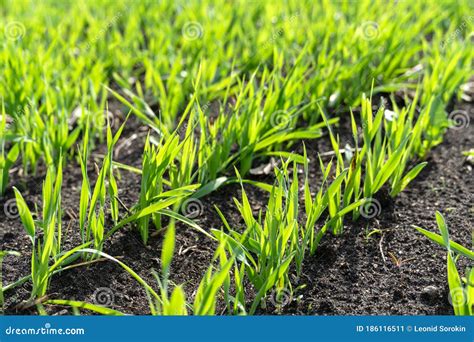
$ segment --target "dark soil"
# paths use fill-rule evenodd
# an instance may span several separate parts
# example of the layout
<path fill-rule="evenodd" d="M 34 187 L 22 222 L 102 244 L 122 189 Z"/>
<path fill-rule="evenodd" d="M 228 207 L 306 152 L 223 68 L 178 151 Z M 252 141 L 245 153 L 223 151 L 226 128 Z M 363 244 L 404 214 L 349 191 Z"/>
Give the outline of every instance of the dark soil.
<path fill-rule="evenodd" d="M 411 225 L 416 225 L 435 230 L 435 211 L 439 209 L 445 216 L 453 239 L 469 247 L 474 220 L 473 194 L 474 190 L 473 167 L 461 153 L 474 147 L 474 124 L 460 129 L 449 129 L 442 144 L 432 150 L 427 160 L 429 164 L 415 180 L 394 200 L 379 197 L 382 207 L 378 216 L 371 220 L 360 220 L 353 223 L 347 217 L 343 234 L 339 236 L 326 235 L 315 255 L 305 258 L 303 273 L 293 284 L 298 289 L 292 298 L 286 298 L 278 309 L 270 304 L 258 314 L 339 315 L 440 315 L 453 313 L 449 303 L 446 275 L 446 252 L 417 232 Z M 77 300 L 100 303 L 104 298 L 100 293 L 105 291 L 107 297 L 104 303 L 110 307 L 131 314 L 149 314 L 147 297 L 142 287 L 118 265 L 109 261 L 102 261 L 92 265 L 74 268 L 52 278 L 48 298 Z M 178 225 L 175 257 L 172 264 L 171 276 L 174 283 L 184 285 L 188 300 L 192 299 L 199 283 L 210 263 L 216 246 L 208 238 L 184 225 Z M 150 269 L 159 269 L 162 239 L 160 235 L 151 238 L 147 247 L 143 245 L 138 234 L 131 226 L 118 232 L 105 244 L 104 252 L 119 258 L 153 286 L 157 286 Z M 31 245 L 18 218 L 8 217 L 2 209 L 0 215 L 0 250 L 15 250 L 21 252 L 21 257 L 6 256 L 3 265 L 3 284 L 8 284 L 30 273 Z M 64 172 L 63 199 L 64 217 L 63 228 L 64 250 L 70 249 L 80 243 L 77 217 L 81 179 L 80 168 L 71 160 Z M 220 228 L 222 224 L 213 206 L 217 205 L 233 226 L 243 226 L 240 217 L 231 197 L 240 199 L 241 191 L 239 185 L 229 185 L 202 199 L 202 207 L 195 222 L 207 229 Z M 116 161 L 140 167 L 146 128 L 131 117 L 120 141 Z M 37 314 L 35 307 L 26 308 L 20 304 L 28 298 L 32 285 L 28 282 L 6 294 L 6 314 Z M 41 204 L 41 183 L 44 177 L 44 170 L 39 170 L 38 176 L 22 179 L 12 176 L 11 183 L 21 189 L 29 205 Z M 132 206 L 138 197 L 140 182 L 139 176 L 122 170 L 119 186 L 121 199 L 126 206 Z M 306 143 L 308 154 L 312 158 L 311 171 L 312 190 L 316 192 L 320 184 L 316 153 L 331 150 L 326 138 Z M 255 213 L 266 206 L 267 196 L 263 191 L 245 186 Z M 47 306 L 49 314 L 71 314 L 67 308 Z M 459 107 L 469 112 L 471 121 L 474 117 L 474 107 L 464 105 Z M 104 146 L 99 146 L 95 161 L 100 165 L 100 153 L 104 153 Z M 257 180 L 273 182 L 269 176 L 258 176 Z M 342 137 L 349 136 L 343 122 L 341 126 Z M 14 197 L 10 191 L 0 205 Z M 226 313 L 220 306 L 217 313 Z M 93 162 L 89 173 L 94 174 Z M 248 292 L 251 297 L 252 290 L 249 285 Z"/>

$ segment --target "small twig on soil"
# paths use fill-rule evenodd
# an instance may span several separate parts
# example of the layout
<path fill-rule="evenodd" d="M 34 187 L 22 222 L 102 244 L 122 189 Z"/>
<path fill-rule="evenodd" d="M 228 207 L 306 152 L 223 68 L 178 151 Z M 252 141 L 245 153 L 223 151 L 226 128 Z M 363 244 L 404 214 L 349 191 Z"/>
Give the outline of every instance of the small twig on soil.
<path fill-rule="evenodd" d="M 406 259 L 397 258 L 393 253 L 389 252 L 388 254 L 389 254 L 392 260 L 397 267 L 401 267 L 404 264 L 412 260 L 417 259 L 414 257 Z"/>
<path fill-rule="evenodd" d="M 124 148 L 131 146 L 133 141 L 144 136 L 146 136 L 146 133 L 138 134 L 135 133 L 130 136 L 130 137 L 126 139 L 121 143 L 116 146 L 114 153 L 114 157 L 116 158 L 120 155 L 120 151 Z"/>
<path fill-rule="evenodd" d="M 39 298 L 34 299 L 30 299 L 26 301 L 24 301 L 18 304 L 14 307 L 14 309 L 19 310 L 24 310 L 32 307 L 36 305 L 40 304 L 49 299 L 49 297 L 50 296 L 46 295 Z"/>
<path fill-rule="evenodd" d="M 386 258 L 384 254 L 383 249 L 382 243 L 383 243 L 384 234 L 382 234 L 379 242 L 379 248 L 382 258 L 384 262 L 385 265 L 386 263 Z"/>
<path fill-rule="evenodd" d="M 73 220 L 72 218 L 70 222 L 69 220 L 67 227 L 66 226 L 66 231 L 69 231 L 74 223 L 76 219 L 73 218 Z"/>
<path fill-rule="evenodd" d="M 77 215 L 76 214 L 73 210 L 69 209 L 68 210 L 67 208 L 66 213 L 71 220 L 75 220 L 77 219 Z"/>
<path fill-rule="evenodd" d="M 180 249 L 178 253 L 178 255 L 184 255 L 191 250 L 193 250 L 197 248 L 197 245 L 193 245 L 193 246 L 188 247 L 183 250 L 182 251 L 182 246 Z"/>
<path fill-rule="evenodd" d="M 98 177 L 100 173 L 99 165 L 98 167 L 97 163 L 94 163 L 94 167 L 97 175 Z"/>
<path fill-rule="evenodd" d="M 151 237 L 156 237 L 161 235 L 167 230 L 168 226 L 163 229 L 158 230 L 150 234 Z"/>
<path fill-rule="evenodd" d="M 118 196 L 115 196 L 115 197 L 121 206 L 126 210 L 128 214 L 131 214 L 131 211 L 129 209 L 122 201 Z"/>
<path fill-rule="evenodd" d="M 319 154 L 322 157 L 329 156 L 333 156 L 337 153 L 334 151 L 329 151 L 327 152 L 323 152 Z M 345 148 L 340 150 L 341 153 L 352 152 L 356 151 L 355 150 L 355 148 L 353 148 L 347 149 Z M 361 148 L 358 148 L 358 151 L 361 151 Z"/>

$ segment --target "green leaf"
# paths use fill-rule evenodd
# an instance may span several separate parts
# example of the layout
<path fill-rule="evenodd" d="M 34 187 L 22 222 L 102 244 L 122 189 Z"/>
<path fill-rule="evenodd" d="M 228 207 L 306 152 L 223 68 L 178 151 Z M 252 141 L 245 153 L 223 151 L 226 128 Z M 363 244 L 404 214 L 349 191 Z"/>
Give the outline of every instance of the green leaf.
<path fill-rule="evenodd" d="M 402 157 L 405 150 L 406 145 L 410 136 L 406 136 L 397 149 L 389 158 L 382 168 L 378 172 L 373 183 L 372 192 L 373 193 L 377 192 L 390 177 L 396 169 Z"/>
<path fill-rule="evenodd" d="M 211 181 L 202 187 L 191 196 L 194 198 L 200 198 L 205 196 L 215 191 L 219 188 L 224 185 L 229 181 L 229 177 L 220 177 L 213 180 Z"/>
<path fill-rule="evenodd" d="M 210 280 L 204 279 L 203 280 L 200 285 L 198 291 L 201 295 L 200 296 L 196 295 L 194 306 L 194 315 L 210 315 L 214 314 L 215 305 L 217 292 L 227 278 L 234 261 L 232 257 L 223 267 L 213 275 Z M 211 274 L 211 267 L 208 271 L 208 274 Z"/>
<path fill-rule="evenodd" d="M 122 312 L 105 307 L 85 302 L 80 301 L 68 300 L 63 300 L 58 299 L 54 300 L 48 300 L 43 304 L 56 305 L 65 306 L 69 306 L 73 307 L 92 311 L 100 314 L 114 316 L 121 316 L 125 315 Z"/>
<path fill-rule="evenodd" d="M 450 239 L 449 244 L 446 243 L 444 238 L 442 236 L 424 229 L 416 226 L 413 227 L 431 240 L 442 246 L 446 248 L 450 247 L 452 251 L 453 251 L 458 254 L 460 254 L 472 260 L 474 260 L 474 252 L 451 240 Z"/>
<path fill-rule="evenodd" d="M 257 187 L 265 191 L 270 192 L 271 192 L 272 188 L 272 185 L 267 184 L 267 183 L 250 180 L 246 179 L 242 179 L 241 182 L 242 183 L 249 184 Z"/>
<path fill-rule="evenodd" d="M 438 211 L 436 211 L 436 218 L 437 224 L 442 236 L 444 244 L 447 248 L 448 250 L 452 249 L 450 247 L 449 238 L 449 234 L 445 220 L 442 214 Z"/>
<path fill-rule="evenodd" d="M 20 145 L 18 144 L 14 144 L 11 148 L 7 155 L 7 159 L 3 161 L 3 166 L 0 162 L 0 172 L 1 172 L 0 176 L 2 177 L 0 180 L 0 195 L 4 195 L 6 188 L 8 184 L 9 176 L 9 171 L 11 167 L 16 161 L 18 158 L 20 151 Z M 3 157 L 1 154 L 0 157 L 0 161 L 1 161 Z"/>
<path fill-rule="evenodd" d="M 35 240 L 35 224 L 31 213 L 24 199 L 18 189 L 14 188 L 15 196 L 19 214 L 23 225 L 33 244 L 34 244 Z"/>
<path fill-rule="evenodd" d="M 296 162 L 299 164 L 304 164 L 306 159 L 302 156 L 296 153 L 281 151 L 271 151 L 269 152 L 265 152 L 260 155 L 263 156 L 274 156 L 283 159 Z"/>
<path fill-rule="evenodd" d="M 166 315 L 187 315 L 186 302 L 186 300 L 184 292 L 181 286 L 176 286 L 173 290 L 169 303 L 164 313 Z"/>
<path fill-rule="evenodd" d="M 422 162 L 414 167 L 403 177 L 401 181 L 399 181 L 395 184 L 393 189 L 391 193 L 392 198 L 393 197 L 397 195 L 406 188 L 406 187 L 411 181 L 417 177 L 417 176 L 423 169 L 428 163 L 426 162 Z"/>
<path fill-rule="evenodd" d="M 468 301 L 466 297 L 465 291 L 462 285 L 461 279 L 458 272 L 454 261 L 451 255 L 451 252 L 448 251 L 447 256 L 447 267 L 448 281 L 450 292 L 451 301 L 454 311 L 456 315 L 468 315 L 468 309 L 466 305 Z"/>
<path fill-rule="evenodd" d="M 163 243 L 161 258 L 162 266 L 162 270 L 163 274 L 168 274 L 169 267 L 171 263 L 173 257 L 175 245 L 175 226 L 174 221 L 171 221 L 167 229 L 165 237 Z"/>

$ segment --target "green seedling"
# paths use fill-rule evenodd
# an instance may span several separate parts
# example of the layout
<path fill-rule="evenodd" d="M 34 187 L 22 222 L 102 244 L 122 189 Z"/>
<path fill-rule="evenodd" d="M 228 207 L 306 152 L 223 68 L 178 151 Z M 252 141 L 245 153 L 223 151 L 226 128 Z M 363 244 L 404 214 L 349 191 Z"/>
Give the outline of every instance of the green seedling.
<path fill-rule="evenodd" d="M 62 161 L 61 159 L 56 171 L 52 166 L 48 171 L 43 186 L 43 208 L 41 220 L 34 221 L 32 214 L 19 190 L 14 188 L 18 208 L 21 220 L 32 244 L 31 271 L 31 278 L 33 283 L 33 287 L 31 295 L 32 298 L 44 296 L 46 294 L 50 280 L 50 260 L 57 261 L 61 252 L 62 226 L 61 196 L 62 176 Z M 37 238 L 37 230 L 42 232 L 42 238 Z"/>
<path fill-rule="evenodd" d="M 88 146 L 89 140 L 88 129 L 86 129 L 83 141 L 82 151 L 80 149 L 80 161 L 83 180 L 81 188 L 81 193 L 79 211 L 79 226 L 83 243 L 93 241 L 95 249 L 102 251 L 106 216 L 106 211 L 109 210 L 112 219 L 114 223 L 118 223 L 119 215 L 118 189 L 113 170 L 113 149 L 120 137 L 125 126 L 126 120 L 113 136 L 110 124 L 107 124 L 107 153 L 103 161 L 102 166 L 98 173 L 96 182 L 93 190 L 91 188 L 87 170 L 87 165 L 89 153 Z M 89 124 L 85 126 L 88 128 Z"/>
<path fill-rule="evenodd" d="M 261 210 L 255 219 L 247 196 L 242 183 L 242 202 L 233 199 L 245 223 L 246 229 L 242 232 L 232 228 L 220 210 L 216 208 L 223 222 L 227 232 L 213 230 L 214 235 L 222 242 L 227 241 L 229 252 L 242 262 L 242 266 L 235 265 L 234 275 L 238 304 L 233 306 L 233 312 L 238 311 L 245 307 L 243 285 L 244 274 L 248 278 L 258 292 L 248 312 L 252 315 L 270 290 L 275 288 L 277 294 L 283 291 L 291 291 L 291 283 L 289 277 L 289 268 L 294 262 L 298 274 L 300 274 L 304 257 L 309 252 L 314 253 L 321 239 L 328 227 L 345 215 L 344 211 L 336 212 L 315 235 L 315 224 L 334 198 L 345 176 L 345 171 L 329 185 L 326 191 L 320 190 L 314 199 L 311 198 L 308 180 L 306 176 L 304 189 L 307 220 L 305 225 L 301 225 L 298 220 L 299 206 L 299 186 L 296 163 L 284 162 L 282 169 L 275 169 L 276 180 L 275 185 L 271 188 L 270 195 L 264 219 Z M 352 210 L 364 202 L 359 201 L 349 206 L 346 210 Z M 331 165 L 325 171 L 324 183 L 326 182 Z M 293 171 L 289 172 L 289 165 L 292 165 Z M 308 166 L 306 160 L 305 165 L 306 171 Z"/>
<path fill-rule="evenodd" d="M 6 148 L 6 144 L 8 141 L 8 135 L 7 126 L 9 118 L 6 116 L 4 104 L 2 101 L 2 112 L 0 116 L 0 196 L 4 195 L 7 188 L 8 183 L 9 179 L 9 172 L 12 166 L 14 165 L 18 158 L 20 153 L 20 146 L 18 143 L 14 143 L 7 153 Z"/>
<path fill-rule="evenodd" d="M 448 229 L 444 217 L 440 212 L 436 212 L 436 220 L 440 234 L 434 233 L 419 227 L 414 226 L 418 231 L 427 237 L 431 240 L 447 249 L 447 275 L 450 292 L 450 302 L 453 307 L 455 315 L 474 315 L 474 270 L 472 267 L 467 269 L 465 277 L 461 277 L 457 268 L 456 263 L 459 257 L 465 257 L 472 261 L 474 260 L 474 252 L 450 239 Z"/>

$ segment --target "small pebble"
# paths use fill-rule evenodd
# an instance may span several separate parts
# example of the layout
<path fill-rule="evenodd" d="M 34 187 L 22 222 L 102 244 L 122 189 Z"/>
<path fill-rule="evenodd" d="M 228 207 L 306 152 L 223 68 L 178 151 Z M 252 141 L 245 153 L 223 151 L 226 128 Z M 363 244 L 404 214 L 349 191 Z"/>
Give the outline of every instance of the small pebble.
<path fill-rule="evenodd" d="M 433 303 L 438 296 L 439 290 L 436 286 L 433 286 L 429 285 L 431 286 L 426 286 L 422 291 L 420 296 L 422 300 L 429 303 Z"/>
<path fill-rule="evenodd" d="M 434 295 L 432 294 L 436 295 L 438 291 L 438 288 L 435 286 L 431 285 L 429 286 L 425 286 L 427 287 L 423 288 L 422 293 L 424 293 L 432 295 Z"/>
<path fill-rule="evenodd" d="M 60 316 L 69 315 L 69 313 L 67 309 L 64 309 L 52 315 L 55 316 Z"/>

